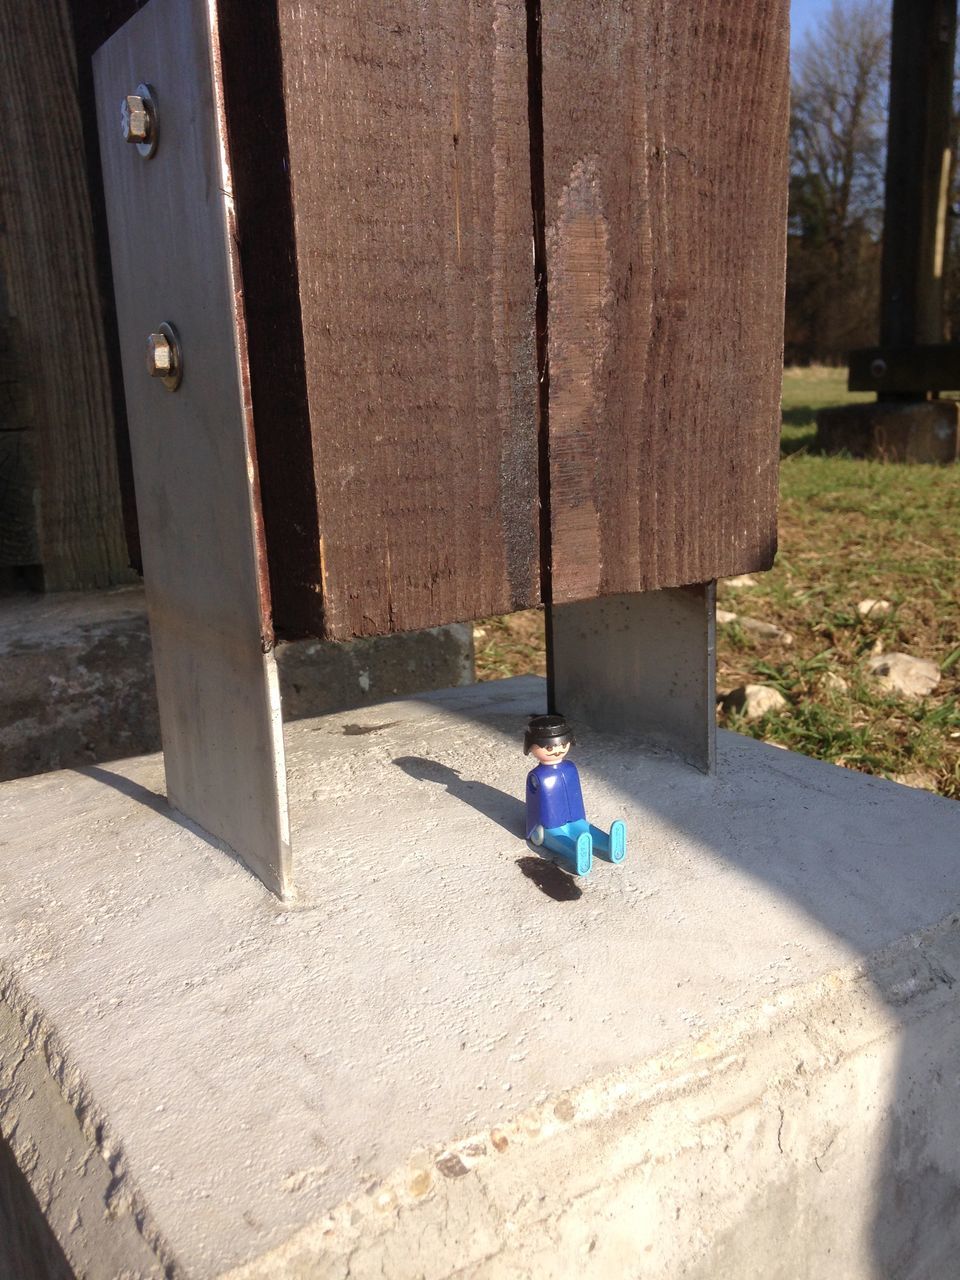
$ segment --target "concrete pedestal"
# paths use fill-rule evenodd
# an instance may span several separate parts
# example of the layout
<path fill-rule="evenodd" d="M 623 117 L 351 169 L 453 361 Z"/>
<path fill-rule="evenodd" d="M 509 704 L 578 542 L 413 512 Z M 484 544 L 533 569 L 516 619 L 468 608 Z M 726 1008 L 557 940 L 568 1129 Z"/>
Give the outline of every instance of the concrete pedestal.
<path fill-rule="evenodd" d="M 0 780 L 155 751 L 160 748 L 160 731 L 144 590 L 133 586 L 113 591 L 13 596 L 0 600 Z M 453 625 L 344 643 L 305 640 L 278 646 L 277 655 L 284 718 L 291 720 L 382 701 L 389 697 L 474 682 L 472 627 Z"/>
<path fill-rule="evenodd" d="M 269 1277 L 763 1277 L 948 1275 L 960 1244 L 960 1017 L 960 805 L 721 733 L 715 776 L 582 727 L 576 755 L 592 822 L 628 821 L 628 860 L 577 881 L 538 859 L 521 839 L 524 717 L 544 709 L 542 682 L 521 678 L 300 722 L 285 729 L 300 897 L 284 905 L 164 806 L 159 756 L 6 783 L 0 792 L 0 1126 L 67 1261 L 80 1276 Z"/>
<path fill-rule="evenodd" d="M 817 446 L 826 453 L 846 452 L 855 457 L 863 457 L 892 462 L 923 463 L 952 463 L 960 459 L 960 402 L 952 399 L 910 403 L 878 402 L 843 406 L 820 410 L 817 415 Z"/>

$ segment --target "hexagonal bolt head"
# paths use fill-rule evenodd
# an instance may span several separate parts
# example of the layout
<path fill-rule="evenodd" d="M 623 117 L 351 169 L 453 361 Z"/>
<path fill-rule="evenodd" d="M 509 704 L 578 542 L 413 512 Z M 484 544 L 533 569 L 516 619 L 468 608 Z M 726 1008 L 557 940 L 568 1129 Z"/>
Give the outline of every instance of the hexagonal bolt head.
<path fill-rule="evenodd" d="M 151 377 L 170 377 L 175 375 L 176 369 L 176 354 L 174 348 L 165 334 L 158 332 L 147 335 L 147 368 Z"/>
<path fill-rule="evenodd" d="M 152 115 L 148 104 L 139 93 L 125 96 L 121 104 L 121 126 L 124 140 L 129 143 L 142 144 L 150 141 L 153 127 Z"/>

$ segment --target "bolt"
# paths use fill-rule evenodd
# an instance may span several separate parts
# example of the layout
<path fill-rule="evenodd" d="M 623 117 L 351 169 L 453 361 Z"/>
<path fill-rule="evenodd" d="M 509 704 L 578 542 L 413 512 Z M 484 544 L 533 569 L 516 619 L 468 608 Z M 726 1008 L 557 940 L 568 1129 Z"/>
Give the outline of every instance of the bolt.
<path fill-rule="evenodd" d="M 158 331 L 149 334 L 147 338 L 147 370 L 150 376 L 161 379 L 168 390 L 176 390 L 182 378 L 182 361 L 179 342 L 175 330 L 169 324 L 165 323 L 159 326 Z"/>
<path fill-rule="evenodd" d="M 871 362 L 870 369 L 871 376 L 876 379 L 882 378 L 887 373 L 887 365 L 885 360 L 881 358 L 876 358 Z"/>
<path fill-rule="evenodd" d="M 151 377 L 167 377 L 172 373 L 175 362 L 174 350 L 166 335 L 159 332 L 149 334 L 147 341 L 147 366 Z"/>
<path fill-rule="evenodd" d="M 139 144 L 149 142 L 152 131 L 152 119 L 148 103 L 138 94 L 125 96 L 121 104 L 121 127 L 125 142 Z"/>
<path fill-rule="evenodd" d="M 135 144 L 140 154 L 145 158 L 151 157 L 156 150 L 158 139 L 158 121 L 156 101 L 150 86 L 143 84 L 138 84 L 135 93 L 127 95 L 121 102 L 120 111 L 120 119 L 123 138 L 128 143 Z"/>

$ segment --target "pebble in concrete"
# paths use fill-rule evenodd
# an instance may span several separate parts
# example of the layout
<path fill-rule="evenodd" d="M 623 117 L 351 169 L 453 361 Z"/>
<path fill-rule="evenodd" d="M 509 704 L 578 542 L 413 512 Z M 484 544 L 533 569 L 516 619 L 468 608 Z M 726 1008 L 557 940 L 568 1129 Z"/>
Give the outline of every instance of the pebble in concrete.
<path fill-rule="evenodd" d="M 867 670 L 884 690 L 909 699 L 918 699 L 928 696 L 940 683 L 940 670 L 935 662 L 898 652 L 878 654 L 868 659 Z"/>

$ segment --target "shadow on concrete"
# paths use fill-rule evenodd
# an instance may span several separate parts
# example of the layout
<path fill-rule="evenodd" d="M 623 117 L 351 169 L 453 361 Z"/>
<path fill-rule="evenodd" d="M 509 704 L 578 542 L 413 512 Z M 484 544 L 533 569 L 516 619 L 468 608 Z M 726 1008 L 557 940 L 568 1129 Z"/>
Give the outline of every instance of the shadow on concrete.
<path fill-rule="evenodd" d="M 223 852 L 242 865 L 246 866 L 230 847 L 217 839 L 170 804 L 167 797 L 99 765 L 91 765 L 73 770 L 78 774 L 99 781 L 179 826 L 219 852 Z"/>
<path fill-rule="evenodd" d="M 590 775 L 617 790 L 633 810 L 645 811 L 698 846 L 705 855 L 762 883 L 867 960 L 867 978 L 901 1025 L 898 1073 L 888 1096 L 870 1100 L 872 1110 L 884 1110 L 885 1151 L 875 1170 L 870 1234 L 862 1274 L 892 1280 L 945 1280 L 960 1273 L 960 1020 L 910 1015 L 910 994 L 892 996 L 883 979 L 879 953 L 907 935 L 944 921 L 960 907 L 960 808 L 955 801 L 786 752 L 781 766 L 770 746 L 727 731 L 718 733 L 718 770 L 709 777 L 631 741 L 582 727 L 576 755 L 589 805 Z M 514 719 L 479 703 L 462 705 L 457 711 L 521 743 L 526 714 L 536 714 L 532 679 L 525 682 Z M 946 971 L 928 974 L 925 981 L 953 986 L 960 976 Z M 811 1256 L 824 1258 L 812 1243 Z M 426 761 L 435 772 L 445 766 Z M 496 813 L 504 815 L 505 796 Z M 541 709 L 547 708 L 544 683 Z"/>
<path fill-rule="evenodd" d="M 6 1140 L 0 1134 L 0 1276 L 12 1280 L 75 1280 L 75 1274 L 60 1246 L 29 1183 Z"/>
<path fill-rule="evenodd" d="M 416 781 L 443 785 L 449 793 L 496 823 L 510 834 L 522 840 L 524 836 L 524 804 L 515 797 L 480 781 L 464 779 L 458 771 L 431 759 L 414 756 L 396 758 L 393 762 Z"/>
<path fill-rule="evenodd" d="M 555 901 L 575 901 L 580 899 L 583 892 L 574 876 L 566 872 L 554 862 L 541 856 L 530 855 L 516 859 L 516 863 L 522 874 L 534 884 L 543 893 Z"/>

